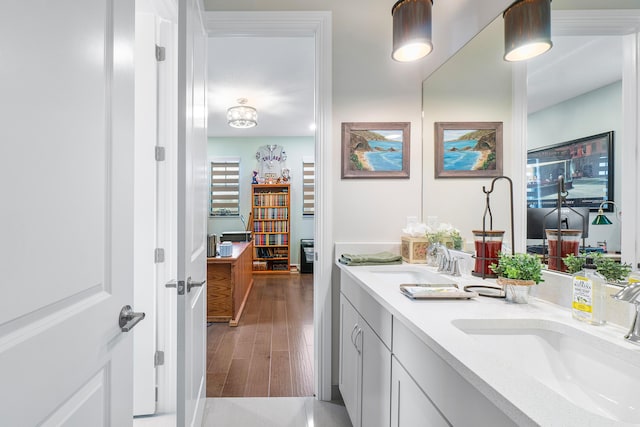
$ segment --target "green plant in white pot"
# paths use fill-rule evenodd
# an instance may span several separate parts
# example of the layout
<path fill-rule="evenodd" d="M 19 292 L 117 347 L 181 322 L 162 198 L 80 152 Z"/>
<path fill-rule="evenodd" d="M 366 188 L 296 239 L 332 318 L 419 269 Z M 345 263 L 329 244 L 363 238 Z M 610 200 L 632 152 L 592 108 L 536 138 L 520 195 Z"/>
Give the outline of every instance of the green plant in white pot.
<path fill-rule="evenodd" d="M 498 275 L 497 284 L 504 286 L 507 301 L 517 303 L 527 303 L 530 286 L 542 282 L 542 264 L 537 256 L 523 253 L 507 254 L 500 252 L 498 262 L 491 265 L 490 268 Z"/>

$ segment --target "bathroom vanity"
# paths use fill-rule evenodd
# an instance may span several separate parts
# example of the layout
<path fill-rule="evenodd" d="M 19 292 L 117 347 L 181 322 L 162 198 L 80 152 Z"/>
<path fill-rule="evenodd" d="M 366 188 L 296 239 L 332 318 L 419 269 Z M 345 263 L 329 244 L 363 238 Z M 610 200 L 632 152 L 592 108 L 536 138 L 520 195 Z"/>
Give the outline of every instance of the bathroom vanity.
<path fill-rule="evenodd" d="M 518 426 L 537 425 L 579 426 L 640 425 L 640 409 L 635 391 L 640 384 L 640 347 L 624 341 L 625 329 L 616 325 L 592 326 L 573 320 L 568 309 L 534 298 L 527 304 L 510 304 L 501 299 L 478 297 L 467 300 L 410 300 L 399 291 L 400 283 L 437 283 L 453 281 L 461 285 L 483 282 L 479 278 L 442 276 L 431 267 L 404 264 L 393 266 L 351 267 L 340 265 L 340 316 L 339 387 L 354 426 Z"/>

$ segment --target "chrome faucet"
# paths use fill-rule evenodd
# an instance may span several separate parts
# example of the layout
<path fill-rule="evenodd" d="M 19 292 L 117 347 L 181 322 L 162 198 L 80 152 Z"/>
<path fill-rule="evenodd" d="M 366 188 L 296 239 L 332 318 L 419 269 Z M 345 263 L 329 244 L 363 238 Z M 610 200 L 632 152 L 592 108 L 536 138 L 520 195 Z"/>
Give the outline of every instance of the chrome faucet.
<path fill-rule="evenodd" d="M 437 271 L 440 272 L 447 271 L 449 268 L 450 259 L 451 257 L 448 248 L 444 245 L 440 244 L 437 248 L 437 264 L 438 266 Z"/>
<path fill-rule="evenodd" d="M 437 250 L 437 266 L 438 264 L 437 272 L 443 272 L 446 274 L 450 274 L 454 276 L 461 276 L 459 263 L 461 258 L 457 257 L 453 257 L 446 246 L 440 245 Z"/>
<path fill-rule="evenodd" d="M 621 301 L 629 302 L 635 305 L 636 313 L 629 332 L 625 335 L 625 339 L 636 344 L 640 345 L 640 283 L 634 283 L 627 286 L 611 297 Z"/>

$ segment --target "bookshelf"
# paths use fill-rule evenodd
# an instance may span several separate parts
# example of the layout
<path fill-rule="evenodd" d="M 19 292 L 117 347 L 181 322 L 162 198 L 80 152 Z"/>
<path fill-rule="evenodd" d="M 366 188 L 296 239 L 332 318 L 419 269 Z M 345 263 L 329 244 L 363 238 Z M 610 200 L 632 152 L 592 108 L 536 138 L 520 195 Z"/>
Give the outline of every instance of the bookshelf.
<path fill-rule="evenodd" d="M 252 226 L 253 236 L 253 273 L 288 273 L 290 264 L 290 184 L 252 184 L 252 206 L 253 222 Z"/>

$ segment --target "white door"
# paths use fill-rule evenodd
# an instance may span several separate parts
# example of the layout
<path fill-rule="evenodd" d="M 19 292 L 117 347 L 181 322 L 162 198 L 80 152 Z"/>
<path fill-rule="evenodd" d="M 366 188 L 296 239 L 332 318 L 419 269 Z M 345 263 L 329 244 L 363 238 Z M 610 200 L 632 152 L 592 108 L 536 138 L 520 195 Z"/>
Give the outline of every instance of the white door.
<path fill-rule="evenodd" d="M 133 78 L 134 2 L 129 0 L 37 1 L 3 0 L 0 21 L 0 291 L 0 419 L 3 426 L 59 425 L 82 426 L 124 426 L 132 424 L 132 335 L 122 331 L 117 318 L 122 307 L 133 302 L 133 177 L 134 93 Z"/>
<path fill-rule="evenodd" d="M 198 426 L 202 423 L 206 385 L 206 251 L 207 191 L 206 80 L 206 36 L 201 19 L 201 4 L 199 0 L 186 0 L 179 4 L 178 67 L 178 264 L 177 270 L 178 286 L 177 308 L 178 364 L 177 384 L 178 426 Z"/>

